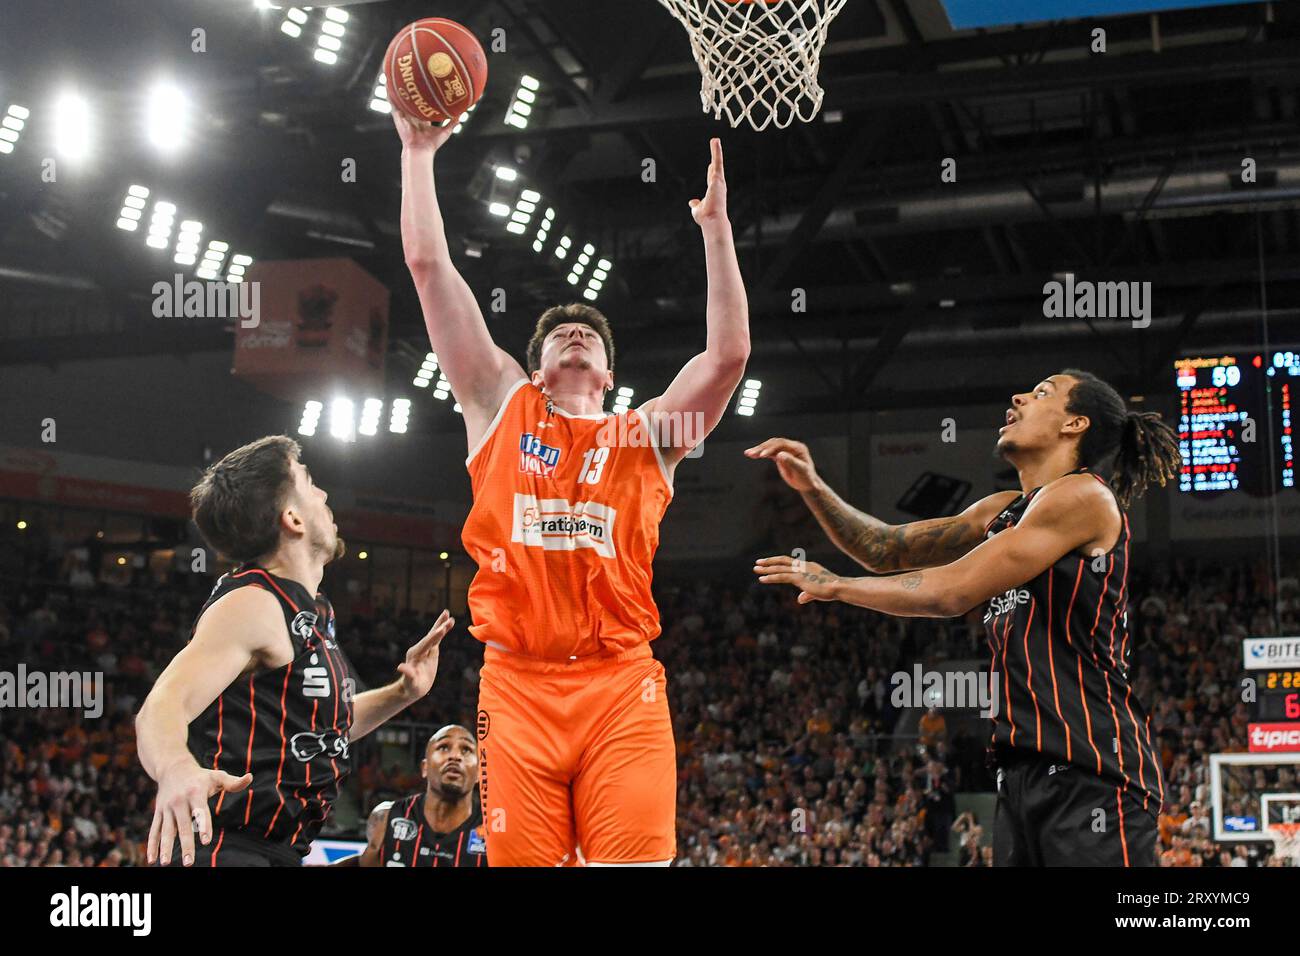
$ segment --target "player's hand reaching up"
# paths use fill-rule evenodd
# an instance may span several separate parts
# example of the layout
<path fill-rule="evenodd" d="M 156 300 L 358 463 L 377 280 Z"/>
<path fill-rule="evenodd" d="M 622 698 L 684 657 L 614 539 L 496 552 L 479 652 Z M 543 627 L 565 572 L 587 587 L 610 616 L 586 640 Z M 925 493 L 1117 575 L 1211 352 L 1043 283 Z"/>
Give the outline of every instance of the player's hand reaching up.
<path fill-rule="evenodd" d="M 707 171 L 707 186 L 704 200 L 696 199 L 690 200 L 691 213 L 696 223 L 702 226 L 709 222 L 727 222 L 726 197 L 727 199 L 722 148 L 720 139 L 714 138 L 710 140 L 711 154 L 711 162 Z"/>
<path fill-rule="evenodd" d="M 252 782 L 252 774 L 246 774 L 238 778 L 222 771 L 201 768 L 191 757 L 179 761 L 160 775 L 158 795 L 147 844 L 147 863 L 160 862 L 165 866 L 170 864 L 174 845 L 179 837 L 183 866 L 193 865 L 195 852 L 194 833 L 197 828 L 202 845 L 207 846 L 212 838 L 212 824 L 207 800 L 221 792 L 236 793 L 245 790 Z"/>
<path fill-rule="evenodd" d="M 443 126 L 436 126 L 427 122 L 411 120 L 394 107 L 390 114 L 405 149 L 426 149 L 433 153 L 449 139 L 455 126 L 454 122 L 448 122 Z"/>
<path fill-rule="evenodd" d="M 800 492 L 813 491 L 819 479 L 808 448 L 805 444 L 786 438 L 772 438 L 744 451 L 745 456 L 756 459 L 771 459 L 775 462 L 781 476 L 791 488 Z"/>
<path fill-rule="evenodd" d="M 428 633 L 416 644 L 409 649 L 404 662 L 397 666 L 404 696 L 413 701 L 426 695 L 433 685 L 438 667 L 440 642 L 456 623 L 448 611 L 444 610 Z"/>

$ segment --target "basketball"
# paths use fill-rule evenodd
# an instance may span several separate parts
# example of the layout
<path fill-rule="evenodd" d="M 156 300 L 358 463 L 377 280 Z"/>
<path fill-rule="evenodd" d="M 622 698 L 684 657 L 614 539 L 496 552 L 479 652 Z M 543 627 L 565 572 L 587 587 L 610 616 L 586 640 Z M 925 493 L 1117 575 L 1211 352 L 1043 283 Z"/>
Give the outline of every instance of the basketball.
<path fill-rule="evenodd" d="M 453 21 L 441 18 L 425 18 L 407 25 L 393 38 L 386 51 L 383 67 L 391 104 L 410 119 L 438 123 L 461 115 L 478 101 L 484 91 L 487 75 L 487 63 L 481 44 L 467 28 Z"/>

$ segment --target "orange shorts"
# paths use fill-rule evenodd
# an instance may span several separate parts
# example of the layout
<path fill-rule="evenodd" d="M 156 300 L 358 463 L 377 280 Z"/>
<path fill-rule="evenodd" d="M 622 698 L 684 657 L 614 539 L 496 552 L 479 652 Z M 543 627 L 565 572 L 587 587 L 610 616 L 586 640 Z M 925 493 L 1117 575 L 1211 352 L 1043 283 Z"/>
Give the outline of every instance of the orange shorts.
<path fill-rule="evenodd" d="M 486 648 L 480 680 L 478 727 L 481 798 L 490 866 L 553 866 L 586 863 L 643 863 L 668 861 L 675 856 L 676 757 L 663 666 L 651 656 L 648 644 L 617 654 L 602 654 L 567 662 L 540 661 Z"/>

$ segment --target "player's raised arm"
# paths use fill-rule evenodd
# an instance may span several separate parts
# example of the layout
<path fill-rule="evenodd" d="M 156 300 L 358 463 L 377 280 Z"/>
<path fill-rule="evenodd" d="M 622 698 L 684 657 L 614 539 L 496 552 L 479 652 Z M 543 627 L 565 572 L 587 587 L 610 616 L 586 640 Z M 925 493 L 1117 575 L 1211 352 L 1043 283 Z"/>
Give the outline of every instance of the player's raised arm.
<path fill-rule="evenodd" d="M 405 260 L 419 296 L 430 343 L 464 413 L 469 445 L 473 447 L 486 429 L 511 383 L 526 376 L 517 362 L 493 342 L 473 293 L 452 263 L 436 193 L 433 168 L 435 153 L 451 135 L 452 124 L 442 127 L 417 124 L 394 110 L 391 115 L 402 141 L 402 185 L 401 228 Z"/>
<path fill-rule="evenodd" d="M 747 297 L 737 258 L 726 203 L 727 196 L 721 142 L 715 138 L 711 140 L 711 161 L 707 175 L 707 189 L 703 200 L 690 200 L 691 214 L 700 227 L 704 241 L 708 286 L 706 312 L 706 349 L 689 360 L 662 395 L 644 404 L 642 410 L 649 415 L 673 416 L 665 421 L 696 419 L 701 425 L 660 430 L 684 438 L 677 446 L 663 448 L 665 463 L 671 468 L 716 427 L 744 373 L 750 350 Z"/>
<path fill-rule="evenodd" d="M 1018 524 L 988 539 L 958 560 L 942 566 L 882 577 L 841 577 L 812 562 L 798 561 L 786 555 L 758 559 L 753 570 L 762 584 L 790 584 L 800 589 L 799 604 L 815 600 L 834 600 L 902 617 L 953 617 L 1040 574 L 1072 551 L 1102 554 L 1108 549 L 1101 539 L 1117 535 L 1121 518 L 1113 494 L 1088 475 L 1070 475 L 1058 480 L 1036 496 Z"/>
<path fill-rule="evenodd" d="M 892 525 L 859 510 L 847 503 L 818 475 L 806 444 L 786 438 L 771 438 L 745 451 L 750 458 L 773 460 L 784 480 L 800 494 L 836 547 L 871 572 L 884 573 L 943 565 L 958 559 L 980 544 L 990 521 L 1017 497 L 1015 492 L 998 492 L 972 504 L 959 515 Z"/>
<path fill-rule="evenodd" d="M 170 863 L 173 844 L 179 836 L 184 864 L 189 866 L 194 856 L 193 822 L 198 822 L 201 842 L 207 846 L 213 833 L 207 799 L 221 790 L 238 793 L 252 782 L 251 774 L 237 778 L 223 771 L 201 768 L 187 747 L 188 726 L 236 679 L 260 660 L 273 656 L 281 643 L 287 652 L 288 642 L 280 625 L 280 606 L 270 592 L 250 587 L 237 590 L 215 603 L 200 619 L 191 642 L 179 652 L 157 680 L 136 717 L 137 750 L 143 768 L 158 784 L 158 795 L 147 848 L 147 862 Z"/>
<path fill-rule="evenodd" d="M 381 866 L 380 854 L 388 824 L 389 815 L 394 803 L 390 800 L 381 802 L 375 806 L 368 818 L 366 827 L 367 845 L 362 853 L 339 862 L 334 865 L 350 865 L 369 868 Z"/>

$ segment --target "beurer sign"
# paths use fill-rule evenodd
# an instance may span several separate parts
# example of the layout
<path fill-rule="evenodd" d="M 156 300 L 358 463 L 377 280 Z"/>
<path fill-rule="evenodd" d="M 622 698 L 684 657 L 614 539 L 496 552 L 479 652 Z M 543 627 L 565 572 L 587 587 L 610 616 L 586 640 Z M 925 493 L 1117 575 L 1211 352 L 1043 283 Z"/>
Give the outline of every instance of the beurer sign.
<path fill-rule="evenodd" d="M 1292 667 L 1300 667 L 1300 637 L 1270 637 L 1268 638 L 1251 638 L 1243 641 L 1244 667 L 1248 670 L 1270 669 Z"/>

